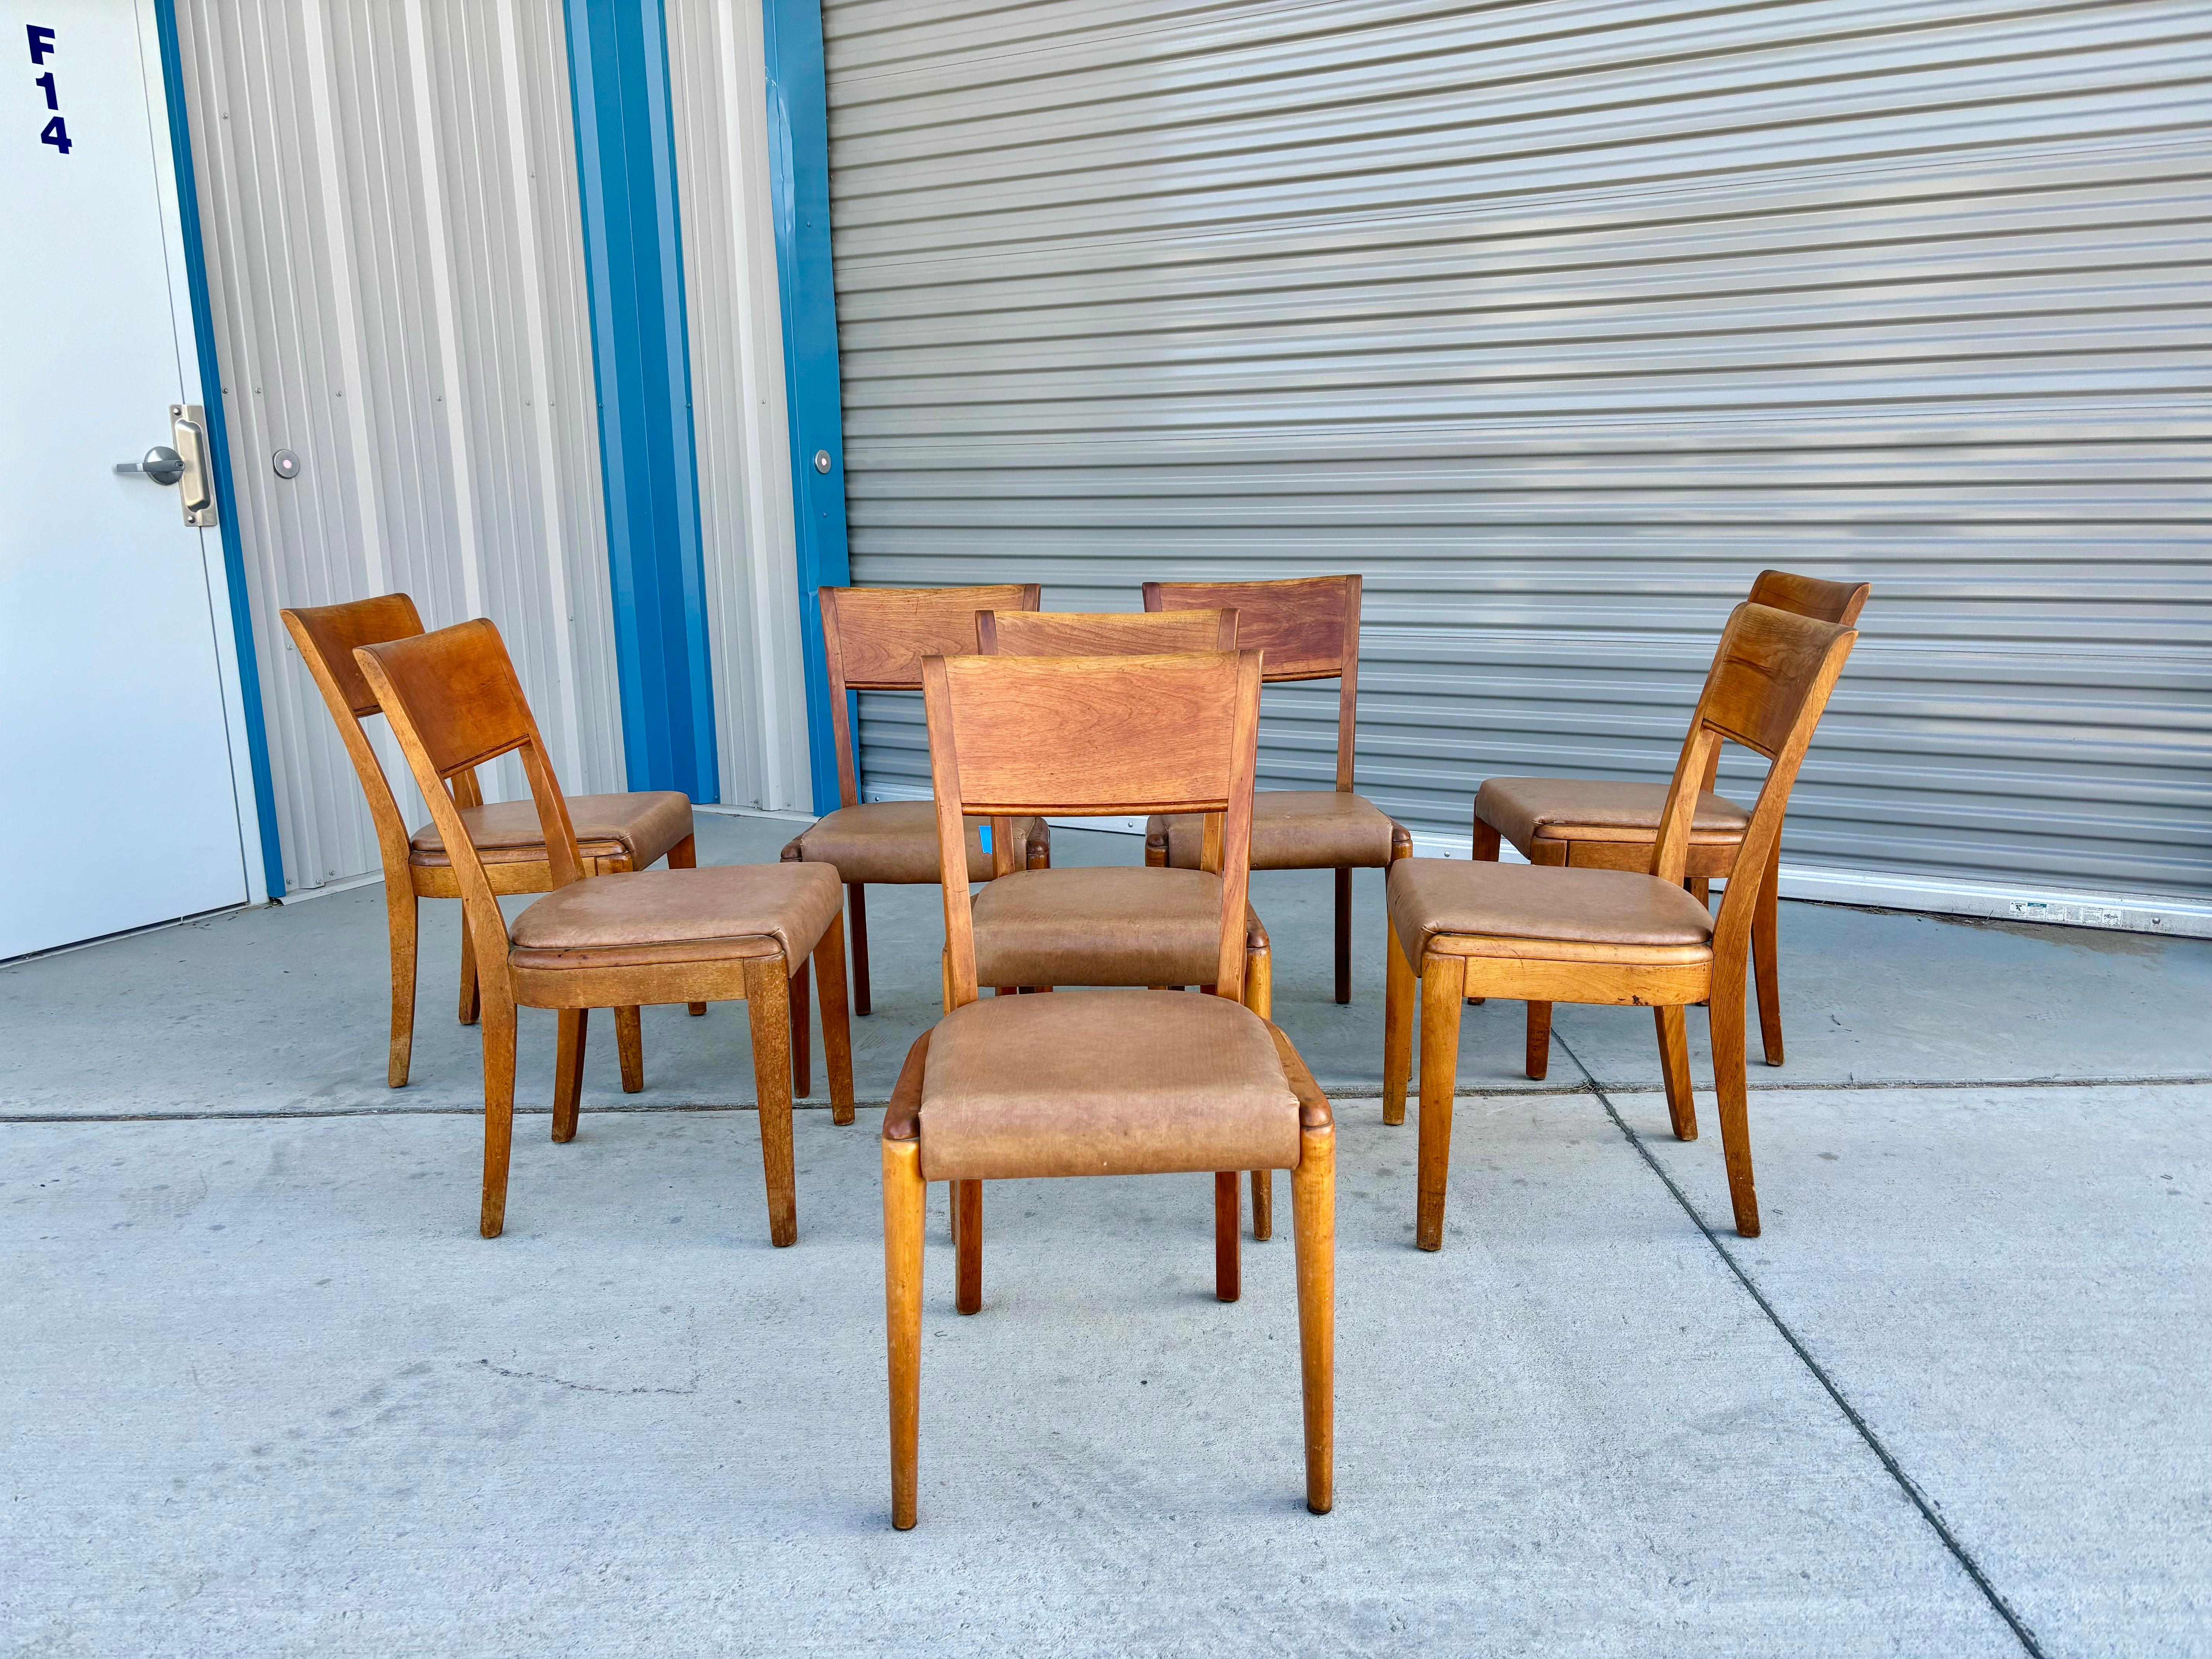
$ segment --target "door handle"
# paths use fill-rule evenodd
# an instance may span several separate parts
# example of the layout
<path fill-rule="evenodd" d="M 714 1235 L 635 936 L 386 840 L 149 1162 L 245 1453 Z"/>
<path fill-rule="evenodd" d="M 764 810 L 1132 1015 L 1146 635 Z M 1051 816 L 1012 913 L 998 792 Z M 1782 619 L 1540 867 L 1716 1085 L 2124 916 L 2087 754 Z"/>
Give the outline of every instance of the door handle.
<path fill-rule="evenodd" d="M 157 485 L 170 486 L 176 484 L 185 473 L 185 463 L 177 451 L 166 446 L 157 446 L 149 449 L 140 461 L 117 463 L 112 470 L 118 475 L 146 477 Z"/>
<path fill-rule="evenodd" d="M 202 405 L 171 405 L 174 449 L 183 465 L 179 477 L 181 505 L 185 523 L 196 528 L 213 527 L 219 522 L 213 490 L 212 471 L 205 434 L 205 415 Z"/>

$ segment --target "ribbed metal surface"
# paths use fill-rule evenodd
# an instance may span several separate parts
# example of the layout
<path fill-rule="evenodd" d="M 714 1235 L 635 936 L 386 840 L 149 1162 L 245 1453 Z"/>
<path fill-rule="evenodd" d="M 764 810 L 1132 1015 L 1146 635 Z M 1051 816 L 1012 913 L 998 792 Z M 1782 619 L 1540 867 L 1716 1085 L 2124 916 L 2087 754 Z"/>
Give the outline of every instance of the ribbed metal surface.
<path fill-rule="evenodd" d="M 1459 7 L 1057 0 L 983 12 L 945 0 L 833 0 L 827 9 L 834 202 L 854 574 L 869 584 L 1043 580 L 1051 608 L 1134 607 L 1143 577 L 1365 573 L 1359 786 L 1420 831 L 1463 836 L 1476 783 L 1494 773 L 1663 777 L 1727 610 L 1764 565 L 1874 582 L 1862 640 L 1796 793 L 1785 855 L 1798 866 L 2197 897 L 2212 892 L 2212 559 L 2204 536 L 2208 13 L 2197 3 L 1785 3 L 1711 9 L 1621 0 Z M 1333 688 L 1271 693 L 1264 782 L 1326 781 Z M 927 787 L 918 709 L 876 697 L 862 724 L 870 785 L 892 792 Z"/>
<path fill-rule="evenodd" d="M 566 52 L 558 7 L 508 0 L 455 7 L 430 0 L 180 0 L 178 9 L 216 334 L 289 883 L 301 889 L 377 868 L 373 831 L 331 720 L 276 617 L 280 608 L 407 590 L 433 627 L 488 614 L 504 633 L 566 787 L 579 793 L 623 787 Z M 522 793 L 512 758 L 485 780 L 495 794 Z M 296 481 L 278 479 L 269 458 L 285 447 L 305 464 Z M 386 749 L 387 774 L 404 780 L 396 750 Z"/>

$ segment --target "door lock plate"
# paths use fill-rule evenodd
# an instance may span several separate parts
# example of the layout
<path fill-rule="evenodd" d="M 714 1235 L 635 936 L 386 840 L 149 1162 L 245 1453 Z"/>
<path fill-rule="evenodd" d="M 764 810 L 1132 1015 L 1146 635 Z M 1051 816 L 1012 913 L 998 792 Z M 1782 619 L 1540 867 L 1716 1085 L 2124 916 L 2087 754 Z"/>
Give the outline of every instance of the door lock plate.
<path fill-rule="evenodd" d="M 185 524 L 197 528 L 216 527 L 219 521 L 214 493 L 211 459 L 206 437 L 204 409 L 200 405 L 170 405 L 173 447 L 184 464 L 179 482 L 179 498 Z"/>

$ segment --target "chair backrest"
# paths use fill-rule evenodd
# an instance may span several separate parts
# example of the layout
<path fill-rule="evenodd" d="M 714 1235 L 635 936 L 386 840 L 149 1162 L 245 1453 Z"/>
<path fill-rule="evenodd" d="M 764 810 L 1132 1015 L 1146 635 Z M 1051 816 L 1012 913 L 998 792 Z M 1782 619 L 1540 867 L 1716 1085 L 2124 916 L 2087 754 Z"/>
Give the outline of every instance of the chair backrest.
<path fill-rule="evenodd" d="M 967 654 L 974 650 L 978 611 L 1037 611 L 1042 599 L 1038 584 L 1008 584 L 955 588 L 828 587 L 818 589 L 841 802 L 848 807 L 859 802 L 858 769 L 847 692 L 866 690 L 921 690 L 922 661 L 932 655 Z"/>
<path fill-rule="evenodd" d="M 1232 609 L 1106 613 L 979 612 L 976 617 L 977 646 L 981 654 L 1017 656 L 1103 656 L 1226 651 L 1237 649 L 1237 612 Z"/>
<path fill-rule="evenodd" d="M 1870 593 L 1870 584 L 1836 582 L 1768 568 L 1758 574 L 1747 597 L 1747 602 L 1847 627 L 1854 626 Z"/>
<path fill-rule="evenodd" d="M 375 829 L 387 883 L 406 884 L 410 841 L 409 829 L 362 720 L 380 712 L 379 700 L 353 656 L 357 647 L 421 635 L 425 631 L 411 597 L 401 592 L 333 605 L 285 609 L 281 617 L 325 702 L 356 769 Z M 456 777 L 453 785 L 463 806 L 481 805 L 480 788 L 473 770 Z"/>
<path fill-rule="evenodd" d="M 1734 611 L 1725 628 L 1670 785 L 1654 854 L 1654 874 L 1672 884 L 1681 882 L 1686 870 L 1689 832 L 1699 788 L 1723 741 L 1735 741 L 1766 758 L 1770 764 L 1727 885 L 1715 933 L 1716 957 L 1725 962 L 1747 947 L 1756 899 L 1778 838 L 1786 806 L 1807 748 L 1857 635 L 1851 628 L 1746 601 Z"/>
<path fill-rule="evenodd" d="M 502 976 L 507 936 L 504 918 L 460 813 L 462 806 L 447 783 L 502 755 L 517 750 L 538 811 L 554 889 L 580 878 L 583 873 L 574 829 L 542 738 L 498 630 L 488 619 L 478 618 L 448 629 L 358 647 L 353 657 L 386 714 L 432 814 L 462 890 L 465 911 L 477 950 L 480 974 Z"/>
<path fill-rule="evenodd" d="M 1362 577 L 1351 575 L 1242 582 L 1146 582 L 1143 586 L 1145 608 L 1150 611 L 1202 608 L 1234 608 L 1237 612 L 1240 645 L 1264 651 L 1268 683 L 1340 678 L 1335 788 L 1342 793 L 1353 790 L 1358 668 Z"/>
<path fill-rule="evenodd" d="M 954 1008 L 977 997 L 963 818 L 993 817 L 994 872 L 1011 871 L 1011 817 L 1062 812 L 1079 816 L 1204 813 L 1203 868 L 1222 876 L 1223 893 L 1215 990 L 1223 996 L 1241 997 L 1261 653 L 1252 650 L 1094 658 L 983 656 L 933 657 L 924 664 L 924 684 Z"/>

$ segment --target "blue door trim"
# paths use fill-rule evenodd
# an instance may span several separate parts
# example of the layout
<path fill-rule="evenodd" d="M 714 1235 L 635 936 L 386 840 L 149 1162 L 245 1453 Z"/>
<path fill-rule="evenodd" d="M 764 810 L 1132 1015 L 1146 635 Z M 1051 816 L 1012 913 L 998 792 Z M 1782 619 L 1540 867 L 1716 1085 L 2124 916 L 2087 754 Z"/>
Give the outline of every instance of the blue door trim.
<path fill-rule="evenodd" d="M 218 519 L 267 896 L 277 900 L 287 892 L 259 678 L 250 596 L 232 480 L 223 385 L 215 343 L 174 0 L 157 0 L 155 7 L 171 143 L 177 202 L 198 362 L 213 463 Z"/>
<path fill-rule="evenodd" d="M 793 498 L 814 806 L 821 813 L 840 805 L 817 589 L 850 582 L 841 392 L 830 240 L 824 52 L 820 0 L 763 0 L 767 118 L 793 478 Z M 817 470 L 817 453 L 828 456 L 828 470 Z"/>
<path fill-rule="evenodd" d="M 676 790 L 704 802 L 720 799 L 698 497 L 665 26 L 661 0 L 564 0 L 579 168 L 617 655 L 629 787 Z"/>

